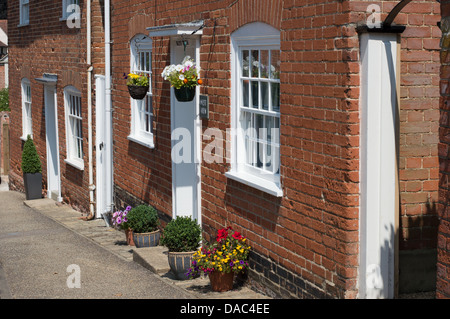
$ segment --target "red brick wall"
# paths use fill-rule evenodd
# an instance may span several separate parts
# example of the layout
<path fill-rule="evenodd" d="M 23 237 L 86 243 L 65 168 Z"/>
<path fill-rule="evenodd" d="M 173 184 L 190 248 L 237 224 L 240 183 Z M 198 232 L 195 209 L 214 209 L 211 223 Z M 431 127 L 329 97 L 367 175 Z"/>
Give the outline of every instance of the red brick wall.
<path fill-rule="evenodd" d="M 449 107 L 450 99 L 449 89 L 450 79 L 450 36 L 449 32 L 450 18 L 450 0 L 441 1 L 442 9 L 442 16 L 441 27 L 442 31 L 441 70 L 441 87 L 440 112 L 441 110 L 439 137 L 440 137 L 439 152 L 440 169 L 439 190 L 439 213 L 440 221 L 438 237 L 438 250 L 437 281 L 436 294 L 437 298 L 450 298 L 450 225 L 449 200 L 450 196 L 449 177 L 450 170 L 449 168 L 450 154 L 449 149 L 450 143 L 449 137 L 450 119 Z"/>
<path fill-rule="evenodd" d="M 43 85 L 34 79 L 42 77 L 43 73 L 53 73 L 58 75 L 57 92 L 59 144 L 61 173 L 62 199 L 85 213 L 89 208 L 87 141 L 88 134 L 87 121 L 87 78 L 85 10 L 82 8 L 82 19 L 81 28 L 68 28 L 65 21 L 60 21 L 62 13 L 62 0 L 43 0 L 38 3 L 30 1 L 30 22 L 29 26 L 17 27 L 19 20 L 19 7 L 17 1 L 9 1 L 8 7 L 9 59 L 9 77 L 11 117 L 11 131 L 10 135 L 11 145 L 11 164 L 10 181 L 12 189 L 23 189 L 22 173 L 20 167 L 23 142 L 20 138 L 22 131 L 21 80 L 25 77 L 31 81 L 32 101 L 33 137 L 43 165 L 43 180 L 45 189 L 47 178 L 46 153 L 46 136 L 44 110 Z M 63 90 L 66 85 L 73 85 L 82 93 L 82 106 L 85 170 L 81 171 L 65 163 L 66 153 L 66 140 Z M 100 6 L 98 1 L 93 1 L 92 14 L 99 21 L 93 27 L 94 41 L 100 41 L 103 31 Z M 102 51 L 94 42 L 93 55 L 94 68 L 98 74 L 104 60 Z"/>
<path fill-rule="evenodd" d="M 0 90 L 6 87 L 5 79 L 5 75 L 6 69 L 4 65 L 0 65 Z"/>
<path fill-rule="evenodd" d="M 202 164 L 202 216 L 206 236 L 212 236 L 218 228 L 231 225 L 248 237 L 253 247 L 252 276 L 278 295 L 312 298 L 332 297 L 355 298 L 358 292 L 359 236 L 359 41 L 356 29 L 357 23 L 366 21 L 367 1 L 317 1 L 307 4 L 303 1 L 225 0 L 215 2 L 170 0 L 165 2 L 112 0 L 112 46 L 114 158 L 114 183 L 117 206 L 139 201 L 150 203 L 167 216 L 171 216 L 170 98 L 168 86 L 159 75 L 170 60 L 168 38 L 153 39 L 154 107 L 156 148 L 151 150 L 128 140 L 131 104 L 122 75 L 130 70 L 129 40 L 137 33 L 146 33 L 146 27 L 204 19 L 206 25 L 201 41 L 202 94 L 209 95 L 210 119 L 203 122 L 202 129 L 219 128 L 224 131 L 230 126 L 230 34 L 245 23 L 260 21 L 270 24 L 281 31 L 282 70 L 281 81 L 281 171 L 284 197 L 276 198 L 224 177 L 229 168 L 227 163 Z M 402 83 L 400 125 L 400 178 L 402 227 L 401 248 L 408 249 L 435 247 L 435 231 L 438 171 L 436 134 L 438 130 L 438 71 L 437 40 L 441 35 L 435 24 L 439 19 L 439 4 L 429 1 L 408 4 L 395 22 L 408 24 L 402 43 Z M 8 7 L 9 23 L 11 122 L 18 125 L 11 125 L 11 183 L 16 188 L 22 188 L 20 161 L 22 143 L 20 81 L 24 75 L 31 80 L 33 104 L 33 128 L 38 150 L 45 164 L 45 121 L 43 115 L 43 87 L 34 80 L 45 72 L 58 73 L 58 105 L 63 106 L 62 90 L 65 84 L 77 85 L 82 93 L 83 118 L 87 120 L 86 91 L 85 29 L 83 22 L 81 30 L 70 30 L 59 19 L 61 12 L 59 0 L 44 0 L 31 11 L 30 26 L 18 28 L 18 3 L 11 0 Z M 89 209 L 87 169 L 81 173 L 65 165 L 65 135 L 64 114 L 59 108 L 61 171 L 64 199 L 84 210 Z M 103 61 L 101 10 L 94 0 L 94 73 L 102 73 Z M 379 2 L 384 17 L 396 3 Z M 87 155 L 87 125 L 83 129 Z"/>
<path fill-rule="evenodd" d="M 122 73 L 129 71 L 129 40 L 139 29 L 133 19 L 146 21 L 146 27 L 204 19 L 206 26 L 203 30 L 201 53 L 201 66 L 205 82 L 200 91 L 210 97 L 210 119 L 203 122 L 203 129 L 219 127 L 222 131 L 230 127 L 230 34 L 239 27 L 252 21 L 262 21 L 280 29 L 282 54 L 281 169 L 284 197 L 278 199 L 225 177 L 229 164 L 202 164 L 202 218 L 206 235 L 212 235 L 220 226 L 233 225 L 249 237 L 254 248 L 253 268 L 262 275 L 258 278 L 278 294 L 302 297 L 332 297 L 353 298 L 357 296 L 359 205 L 359 42 L 355 24 L 366 21 L 367 1 L 335 2 L 317 1 L 313 4 L 295 1 L 218 1 L 206 4 L 200 1 L 168 1 L 155 7 L 152 1 L 130 7 L 127 1 L 113 0 L 113 73 L 115 85 L 113 94 L 115 143 L 115 184 L 119 202 L 123 205 L 127 198 L 140 198 L 153 204 L 166 215 L 171 216 L 170 123 L 170 106 L 168 86 L 158 76 L 170 59 L 167 38 L 154 40 L 154 73 L 156 132 L 156 150 L 149 150 L 129 142 L 126 137 L 129 133 L 130 108 Z M 402 43 L 402 68 L 400 177 L 402 226 L 402 249 L 435 247 L 437 186 L 438 83 L 436 77 L 438 72 L 439 4 L 427 1 L 411 5 L 399 15 L 396 22 L 408 24 Z M 379 2 L 383 13 L 392 10 L 393 2 Z"/>
<path fill-rule="evenodd" d="M 203 129 L 217 127 L 223 130 L 230 127 L 230 34 L 240 26 L 253 21 L 263 21 L 281 30 L 282 70 L 282 132 L 281 167 L 284 198 L 278 199 L 224 177 L 229 168 L 227 164 L 202 164 L 202 219 L 206 234 L 211 235 L 220 227 L 231 225 L 243 232 L 250 239 L 255 253 L 253 257 L 254 268 L 264 274 L 262 279 L 278 294 L 305 297 L 337 296 L 351 298 L 356 296 L 357 288 L 356 283 L 358 259 L 358 90 L 347 88 L 359 85 L 357 74 L 348 76 L 349 69 L 357 73 L 357 40 L 350 38 L 357 34 L 345 26 L 349 19 L 348 9 L 343 4 L 322 2 L 308 6 L 292 1 L 239 1 L 233 4 L 229 1 L 220 1 L 209 4 L 199 1 L 168 1 L 155 7 L 151 0 L 135 10 L 125 1 L 115 0 L 113 4 L 113 73 L 115 85 L 113 95 L 115 143 L 115 179 L 116 193 L 144 199 L 171 216 L 170 121 L 168 87 L 158 75 L 169 61 L 167 39 L 154 41 L 154 58 L 155 116 L 157 120 L 156 150 L 149 150 L 128 141 L 126 137 L 129 133 L 130 105 L 122 75 L 129 70 L 129 46 L 122 44 L 130 39 L 129 21 L 137 14 L 148 14 L 152 26 L 204 19 L 207 26 L 203 29 L 201 53 L 201 66 L 205 83 L 200 90 L 210 98 L 210 120 L 203 122 Z M 271 278 L 270 283 L 264 278 Z"/>

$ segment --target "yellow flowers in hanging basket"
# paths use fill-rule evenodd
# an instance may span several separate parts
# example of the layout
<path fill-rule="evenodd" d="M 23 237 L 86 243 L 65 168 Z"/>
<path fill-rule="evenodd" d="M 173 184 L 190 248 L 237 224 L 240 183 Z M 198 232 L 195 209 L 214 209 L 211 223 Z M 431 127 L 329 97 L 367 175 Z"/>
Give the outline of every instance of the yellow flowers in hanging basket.
<path fill-rule="evenodd" d="M 131 73 L 127 74 L 124 74 L 124 77 L 127 81 L 127 86 L 149 86 L 149 75 L 144 73 Z"/>

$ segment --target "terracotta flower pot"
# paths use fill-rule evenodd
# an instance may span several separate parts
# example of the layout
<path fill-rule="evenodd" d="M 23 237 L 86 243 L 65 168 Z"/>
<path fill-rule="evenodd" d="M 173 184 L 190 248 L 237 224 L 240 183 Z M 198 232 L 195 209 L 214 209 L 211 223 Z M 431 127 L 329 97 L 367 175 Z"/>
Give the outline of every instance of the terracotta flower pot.
<path fill-rule="evenodd" d="M 126 229 L 125 232 L 127 244 L 130 246 L 135 246 L 135 244 L 133 238 L 133 231 L 130 229 Z"/>
<path fill-rule="evenodd" d="M 223 292 L 228 291 L 233 289 L 234 277 L 234 273 L 232 272 L 228 273 L 224 273 L 216 271 L 211 272 L 213 273 L 209 273 L 209 277 L 212 290 L 218 292 Z"/>

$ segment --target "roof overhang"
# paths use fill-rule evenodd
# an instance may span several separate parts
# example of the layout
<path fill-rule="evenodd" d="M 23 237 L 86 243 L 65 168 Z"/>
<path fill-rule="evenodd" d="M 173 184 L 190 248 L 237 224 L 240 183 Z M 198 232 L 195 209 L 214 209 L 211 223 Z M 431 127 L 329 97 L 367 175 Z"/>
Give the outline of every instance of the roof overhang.
<path fill-rule="evenodd" d="M 202 29 L 204 25 L 203 19 L 200 21 L 196 21 L 188 23 L 174 24 L 170 24 L 168 25 L 151 27 L 147 28 L 150 37 L 178 36 L 194 35 L 202 35 Z"/>
<path fill-rule="evenodd" d="M 35 78 L 35 80 L 41 83 L 46 84 L 56 84 L 57 82 L 57 75 L 55 74 L 44 73 L 42 77 L 40 78 Z"/>

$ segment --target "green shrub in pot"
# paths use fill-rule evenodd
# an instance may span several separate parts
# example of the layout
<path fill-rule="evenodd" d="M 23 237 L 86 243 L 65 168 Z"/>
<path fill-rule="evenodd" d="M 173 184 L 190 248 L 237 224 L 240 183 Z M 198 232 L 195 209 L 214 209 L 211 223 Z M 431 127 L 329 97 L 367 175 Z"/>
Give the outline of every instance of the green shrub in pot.
<path fill-rule="evenodd" d="M 128 226 L 133 232 L 133 239 L 135 244 L 137 248 L 155 246 L 159 245 L 160 235 L 160 231 L 158 228 L 160 223 L 158 214 L 155 208 L 151 206 L 147 205 L 140 205 L 131 209 L 131 211 L 127 214 L 128 222 Z"/>
<path fill-rule="evenodd" d="M 189 217 L 183 217 L 179 216 L 170 221 L 164 229 L 162 238 L 161 243 L 168 248 L 170 252 L 188 252 L 197 250 L 199 246 L 201 239 L 201 228 L 197 221 L 192 219 Z"/>
<path fill-rule="evenodd" d="M 168 260 L 171 271 L 177 279 L 184 280 L 188 279 L 187 273 L 191 266 L 194 254 L 200 245 L 201 237 L 201 228 L 197 221 L 192 219 L 189 217 L 183 217 L 179 216 L 170 221 L 164 229 L 163 235 L 161 241 L 162 244 L 168 248 Z"/>
<path fill-rule="evenodd" d="M 27 200 L 38 199 L 42 197 L 42 165 L 33 140 L 29 134 L 23 148 L 21 165 L 24 181 L 24 186 Z"/>

